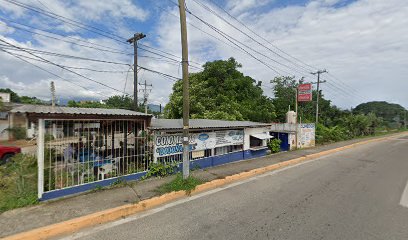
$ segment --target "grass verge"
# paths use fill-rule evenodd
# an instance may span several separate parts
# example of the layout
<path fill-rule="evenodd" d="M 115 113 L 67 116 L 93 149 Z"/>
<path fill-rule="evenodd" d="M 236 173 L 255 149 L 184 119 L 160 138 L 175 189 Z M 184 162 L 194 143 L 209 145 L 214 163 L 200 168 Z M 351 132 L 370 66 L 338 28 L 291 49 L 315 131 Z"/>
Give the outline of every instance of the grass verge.
<path fill-rule="evenodd" d="M 187 194 L 188 194 L 192 193 L 190 192 L 195 189 L 197 185 L 204 183 L 204 181 L 200 179 L 190 176 L 186 179 L 183 179 L 182 174 L 178 173 L 175 179 L 168 183 L 166 183 L 158 187 L 156 190 L 159 194 L 162 194 L 174 191 L 178 191 L 183 190 L 187 192 Z"/>

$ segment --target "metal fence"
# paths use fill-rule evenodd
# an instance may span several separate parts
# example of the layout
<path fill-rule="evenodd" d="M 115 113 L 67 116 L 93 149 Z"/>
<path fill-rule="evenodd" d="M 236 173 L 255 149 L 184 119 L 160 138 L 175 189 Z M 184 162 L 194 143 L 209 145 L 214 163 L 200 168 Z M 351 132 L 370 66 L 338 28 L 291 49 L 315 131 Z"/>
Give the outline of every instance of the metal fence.
<path fill-rule="evenodd" d="M 146 127 L 146 121 L 142 120 L 120 120 L 114 119 L 92 120 L 56 120 L 44 120 L 42 124 L 43 130 L 43 146 L 40 144 L 39 148 L 43 148 L 43 167 L 39 164 L 39 168 L 43 168 L 43 192 L 51 191 L 122 176 L 140 172 L 147 171 L 152 158 L 151 151 L 152 146 L 149 140 L 149 134 Z"/>

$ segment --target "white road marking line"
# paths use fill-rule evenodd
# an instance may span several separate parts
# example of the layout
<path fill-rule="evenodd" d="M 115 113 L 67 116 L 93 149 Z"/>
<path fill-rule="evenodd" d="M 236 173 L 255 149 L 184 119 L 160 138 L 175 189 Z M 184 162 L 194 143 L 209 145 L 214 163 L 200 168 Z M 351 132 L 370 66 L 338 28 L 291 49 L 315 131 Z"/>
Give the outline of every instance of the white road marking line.
<path fill-rule="evenodd" d="M 336 153 L 325 156 L 319 157 L 319 158 L 303 162 L 290 166 L 260 175 L 256 176 L 237 182 L 233 183 L 208 191 L 170 203 L 163 205 L 163 206 L 148 210 L 146 212 L 112 222 L 103 224 L 99 226 L 95 227 L 91 227 L 90 229 L 86 229 L 80 232 L 74 233 L 70 236 L 60 238 L 60 240 L 72 240 L 82 238 L 89 235 L 117 226 L 137 220 L 154 214 L 175 206 L 203 197 L 219 192 L 223 190 L 231 188 L 250 182 L 254 181 L 261 178 L 274 175 L 292 168 L 296 167 L 332 156 Z"/>
<path fill-rule="evenodd" d="M 400 205 L 404 207 L 408 207 L 408 181 L 406 185 L 406 186 L 402 194 L 400 202 Z"/>

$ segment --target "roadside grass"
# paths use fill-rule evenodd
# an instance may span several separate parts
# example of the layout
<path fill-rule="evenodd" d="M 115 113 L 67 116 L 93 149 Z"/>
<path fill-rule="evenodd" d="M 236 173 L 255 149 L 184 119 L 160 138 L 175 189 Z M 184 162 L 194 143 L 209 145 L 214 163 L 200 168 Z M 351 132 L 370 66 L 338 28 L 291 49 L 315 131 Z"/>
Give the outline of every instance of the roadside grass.
<path fill-rule="evenodd" d="M 7 164 L 0 166 L 0 213 L 5 211 L 30 205 L 38 204 L 37 195 L 37 160 L 34 156 L 23 154 L 18 154 Z"/>
<path fill-rule="evenodd" d="M 156 190 L 157 193 L 162 194 L 175 191 L 179 191 L 183 190 L 187 192 L 188 195 L 190 195 L 191 191 L 197 188 L 195 187 L 205 182 L 203 180 L 190 176 L 186 179 L 183 179 L 183 177 L 181 173 L 177 173 L 179 174 L 176 174 L 176 178 L 170 182 L 164 184 L 158 187 Z"/>

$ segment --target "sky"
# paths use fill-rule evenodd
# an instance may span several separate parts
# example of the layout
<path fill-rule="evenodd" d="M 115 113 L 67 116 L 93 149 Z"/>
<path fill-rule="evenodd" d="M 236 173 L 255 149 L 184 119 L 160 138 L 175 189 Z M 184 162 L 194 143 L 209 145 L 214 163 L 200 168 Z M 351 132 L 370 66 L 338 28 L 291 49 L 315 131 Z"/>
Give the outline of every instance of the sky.
<path fill-rule="evenodd" d="M 233 57 L 242 64 L 241 72 L 261 82 L 265 95 L 272 97 L 273 86 L 269 81 L 278 76 L 294 76 L 307 82 L 316 82 L 318 77 L 309 73 L 325 69 L 329 72 L 321 75 L 321 80 L 326 82 L 321 84 L 322 93 L 336 105 L 346 110 L 366 101 L 386 101 L 400 104 L 408 109 L 408 1 L 403 0 L 206 0 L 186 0 L 187 13 L 190 72 L 197 72 L 205 62 Z M 179 10 L 175 0 L 159 0 L 155 1 L 141 0 L 0 0 L 0 88 L 10 88 L 21 95 L 35 96 L 45 100 L 50 99 L 50 82 L 55 81 L 57 97 L 62 100 L 101 100 L 113 95 L 132 94 L 133 88 L 133 47 L 126 41 L 136 32 L 146 33 L 146 38 L 140 39 L 138 65 L 157 72 L 140 69 L 139 82 L 153 85 L 147 102 L 155 104 L 167 104 L 175 79 L 157 73 L 163 73 L 181 79 L 181 51 Z M 222 31 L 221 35 L 209 27 L 206 23 Z M 51 55 L 40 51 L 51 52 Z"/>

